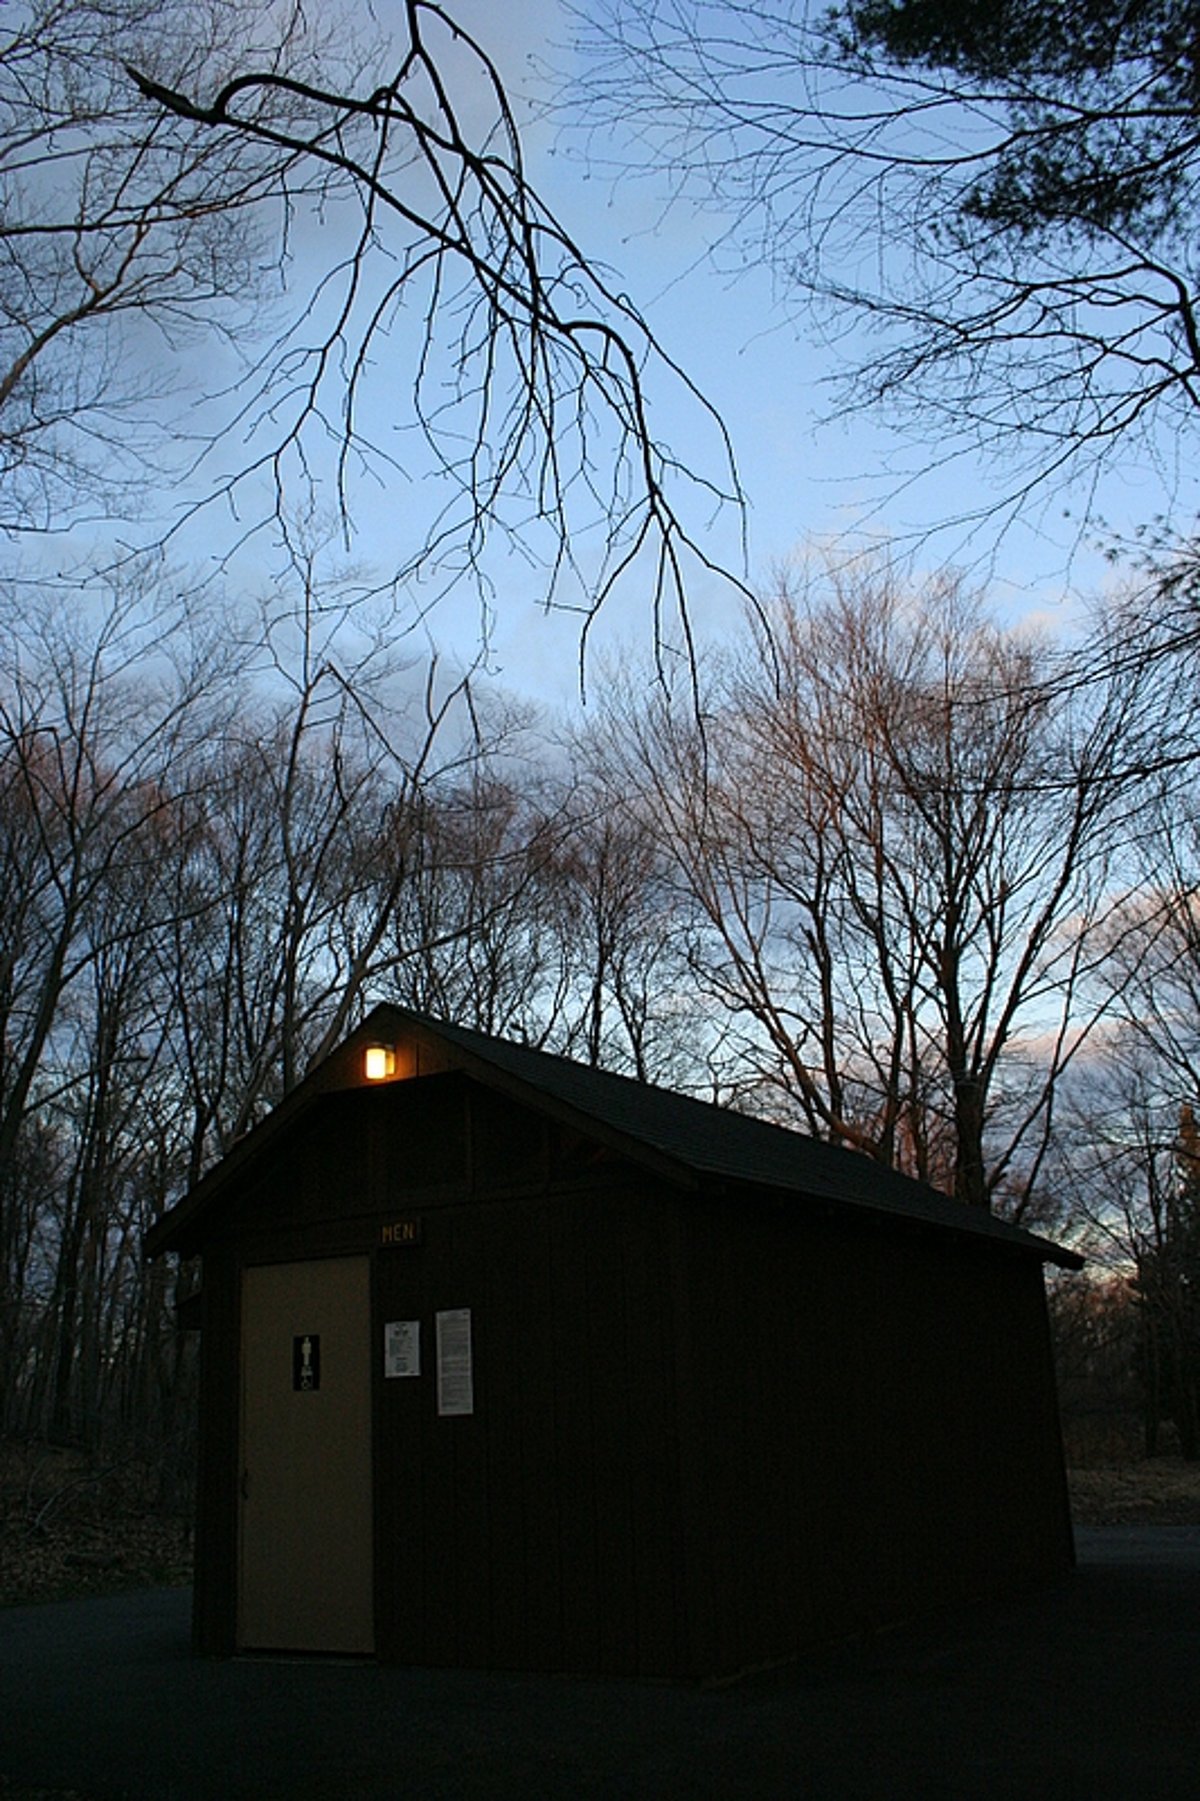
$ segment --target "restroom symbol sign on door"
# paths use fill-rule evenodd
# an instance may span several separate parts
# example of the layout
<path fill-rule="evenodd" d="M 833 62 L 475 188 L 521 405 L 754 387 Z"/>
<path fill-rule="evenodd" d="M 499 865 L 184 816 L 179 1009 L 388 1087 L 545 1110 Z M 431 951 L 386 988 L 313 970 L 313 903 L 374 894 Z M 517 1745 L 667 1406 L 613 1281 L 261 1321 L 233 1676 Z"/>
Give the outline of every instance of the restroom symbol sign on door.
<path fill-rule="evenodd" d="M 316 1333 L 306 1333 L 293 1337 L 293 1357 L 292 1362 L 293 1390 L 299 1392 L 314 1392 L 320 1389 L 320 1335 Z"/>

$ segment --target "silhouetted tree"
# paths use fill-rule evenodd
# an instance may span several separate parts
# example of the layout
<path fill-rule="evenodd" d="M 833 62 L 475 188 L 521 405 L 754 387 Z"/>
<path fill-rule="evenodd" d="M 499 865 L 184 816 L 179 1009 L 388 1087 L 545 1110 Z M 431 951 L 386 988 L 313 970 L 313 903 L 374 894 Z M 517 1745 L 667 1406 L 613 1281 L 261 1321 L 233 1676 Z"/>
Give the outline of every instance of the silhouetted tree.
<path fill-rule="evenodd" d="M 710 669 L 699 721 L 662 699 L 612 704 L 611 758 L 675 869 L 693 974 L 717 1011 L 738 1025 L 738 1083 L 758 1073 L 758 1105 L 791 1107 L 810 1128 L 933 1181 L 975 1206 L 1001 1203 L 1018 1218 L 1038 1204 L 1040 1170 L 1052 1134 L 1056 1090 L 1100 1004 L 1090 979 L 1101 948 L 1095 925 L 1113 903 L 1106 883 L 1125 828 L 1129 783 L 1118 754 L 1137 695 L 1123 680 L 1062 697 L 1055 660 L 1035 641 L 993 626 L 959 580 L 948 578 L 914 593 L 878 564 L 780 595 L 740 656 Z"/>
<path fill-rule="evenodd" d="M 270 348 L 241 392 L 240 425 L 257 451 L 223 486 L 232 497 L 267 475 L 281 520 L 332 446 L 334 483 L 346 519 L 354 512 L 356 475 L 437 474 L 432 507 L 421 517 L 418 489 L 407 488 L 403 542 L 394 546 L 393 580 L 423 576 L 433 595 L 469 576 L 490 606 L 497 579 L 489 548 L 494 540 L 546 566 L 545 599 L 581 607 L 586 625 L 615 585 L 628 575 L 650 595 L 656 633 L 689 642 L 686 567 L 713 568 L 702 535 L 686 523 L 678 497 L 699 497 L 707 533 L 714 504 L 741 500 L 723 425 L 662 348 L 632 301 L 541 199 L 526 167 L 517 118 L 495 61 L 446 7 L 429 0 L 404 0 L 392 19 L 399 46 L 389 69 L 348 88 L 320 75 L 301 77 L 248 49 L 242 63 L 217 80 L 130 65 L 150 117 L 277 160 L 272 196 L 282 232 L 295 221 L 294 181 L 323 194 L 321 221 L 339 227 L 336 252 L 325 252 L 299 322 Z M 649 372 L 681 386 L 697 405 L 688 462 L 675 458 L 650 424 Z M 406 370 L 379 401 L 372 398 L 372 370 L 393 363 L 401 326 Z"/>
<path fill-rule="evenodd" d="M 1200 158 L 1195 13 L 1188 0 L 1141 0 L 1115 7 L 1098 0 L 843 0 L 831 6 L 803 0 L 607 0 L 580 10 L 579 38 L 590 56 L 569 105 L 584 112 L 587 152 L 602 161 L 613 142 L 634 145 L 642 170 L 649 152 L 672 196 L 686 195 L 715 215 L 715 240 L 735 261 L 766 262 L 779 274 L 781 294 L 815 304 L 831 335 L 847 342 L 855 369 L 843 405 L 887 406 L 902 426 L 914 428 L 934 465 L 964 446 L 1005 449 L 1019 471 L 1014 504 L 1039 480 L 1076 474 L 1133 442 L 1153 453 L 1170 479 L 1174 434 L 1193 431 L 1200 390 L 1197 241 Z"/>

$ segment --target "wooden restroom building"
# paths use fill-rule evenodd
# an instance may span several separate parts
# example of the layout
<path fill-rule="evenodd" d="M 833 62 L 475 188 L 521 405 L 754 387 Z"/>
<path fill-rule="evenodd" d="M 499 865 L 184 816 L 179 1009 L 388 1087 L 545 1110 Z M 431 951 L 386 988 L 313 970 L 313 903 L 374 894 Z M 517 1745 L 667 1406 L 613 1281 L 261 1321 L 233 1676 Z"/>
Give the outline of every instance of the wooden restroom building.
<path fill-rule="evenodd" d="M 697 1101 L 383 1005 L 152 1228 L 147 1251 L 202 1257 L 200 1430 L 194 1638 L 200 1652 L 337 1652 L 408 1664 L 682 1677 L 727 1676 L 855 1631 L 1055 1578 L 1073 1557 L 1042 1266 L 1078 1267 L 1074 1254 L 831 1145 Z"/>

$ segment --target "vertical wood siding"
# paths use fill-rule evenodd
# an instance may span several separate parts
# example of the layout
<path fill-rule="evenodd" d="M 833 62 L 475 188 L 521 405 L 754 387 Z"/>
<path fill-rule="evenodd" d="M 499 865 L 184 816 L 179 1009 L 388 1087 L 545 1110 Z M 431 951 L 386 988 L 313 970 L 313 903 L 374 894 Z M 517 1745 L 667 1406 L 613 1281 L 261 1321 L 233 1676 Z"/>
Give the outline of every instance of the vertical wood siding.
<path fill-rule="evenodd" d="M 778 1211 L 749 1217 L 744 1207 L 706 1204 L 688 1208 L 686 1282 L 690 1359 L 684 1394 L 686 1584 L 693 1602 L 698 1673 L 717 1673 L 786 1656 L 810 1644 L 1047 1578 L 1070 1567 L 1072 1551 L 1041 1275 L 1035 1262 L 982 1251 L 969 1243 L 877 1227 L 856 1229 L 814 1216 L 799 1230 Z"/>
<path fill-rule="evenodd" d="M 268 1169 L 233 1190 L 206 1243 L 196 1637 L 204 1651 L 233 1650 L 238 1462 L 238 1286 L 242 1264 L 372 1249 L 377 1643 L 380 1657 L 402 1663 L 638 1675 L 720 1675 L 790 1655 L 822 1640 L 1055 1574 L 1070 1565 L 1071 1545 L 1041 1273 L 1034 1259 L 809 1203 L 750 1196 L 707 1199 L 621 1168 L 591 1142 L 450 1072 L 388 1088 L 331 1095 L 277 1147 Z M 443 1419 L 436 1413 L 435 1316 L 440 1309 L 471 1309 L 475 1412 Z M 384 1379 L 383 1332 L 389 1320 L 420 1321 L 422 1376 Z M 420 1243 L 385 1249 L 380 1227 L 400 1217 L 420 1218 Z"/>
<path fill-rule="evenodd" d="M 388 1523 L 379 1543 L 381 1655 L 402 1662 L 651 1674 L 675 1672 L 680 1654 L 677 1486 L 672 1427 L 674 1375 L 668 1323 L 667 1217 L 652 1203 L 613 1192 L 604 1196 L 521 1200 L 445 1209 L 425 1219 L 420 1249 L 381 1255 L 377 1262 L 377 1342 L 387 1319 L 420 1319 L 427 1375 L 378 1382 L 377 1517 Z M 439 1309 L 465 1306 L 472 1314 L 476 1412 L 467 1418 L 438 1418 L 433 1367 L 433 1320 Z"/>

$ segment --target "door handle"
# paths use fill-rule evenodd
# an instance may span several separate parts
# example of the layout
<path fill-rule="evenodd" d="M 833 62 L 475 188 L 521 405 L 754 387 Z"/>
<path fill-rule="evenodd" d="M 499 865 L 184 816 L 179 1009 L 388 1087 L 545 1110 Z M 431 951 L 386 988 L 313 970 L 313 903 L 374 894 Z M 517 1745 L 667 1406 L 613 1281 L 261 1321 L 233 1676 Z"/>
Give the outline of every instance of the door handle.
<path fill-rule="evenodd" d="M 244 1468 L 241 1476 L 240 1489 L 243 1500 L 248 1499 L 250 1490 L 250 1474 L 248 1469 Z"/>

